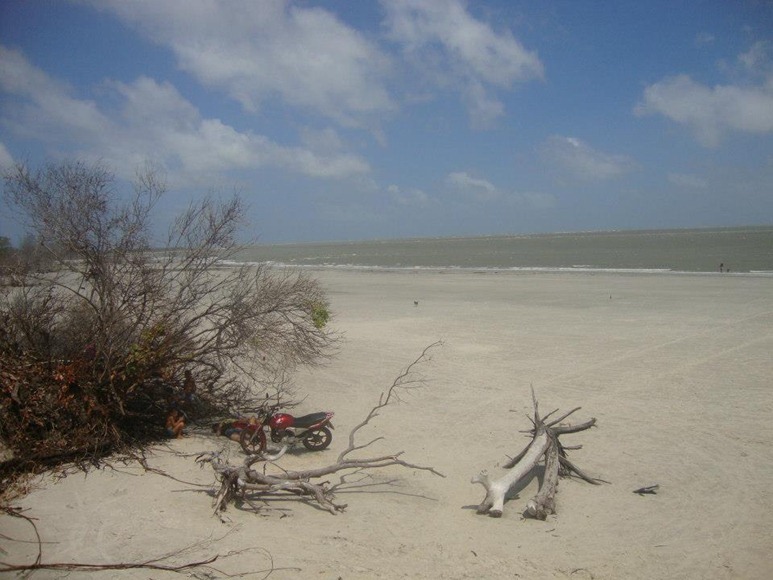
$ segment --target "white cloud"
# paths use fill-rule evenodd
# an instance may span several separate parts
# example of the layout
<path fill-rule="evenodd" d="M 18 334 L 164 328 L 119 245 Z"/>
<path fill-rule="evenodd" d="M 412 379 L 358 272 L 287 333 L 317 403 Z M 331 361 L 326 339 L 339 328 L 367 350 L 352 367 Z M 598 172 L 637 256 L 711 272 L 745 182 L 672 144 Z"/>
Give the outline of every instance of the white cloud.
<path fill-rule="evenodd" d="M 132 175 L 136 167 L 148 158 L 162 162 L 176 180 L 198 180 L 215 172 L 271 166 L 314 177 L 341 178 L 362 175 L 369 171 L 369 165 L 358 156 L 344 152 L 340 143 L 334 150 L 314 150 L 301 146 L 283 146 L 251 132 L 240 132 L 216 119 L 206 118 L 168 82 L 160 83 L 143 76 L 131 83 L 105 82 L 105 88 L 117 97 L 118 114 L 108 118 L 95 103 L 71 98 L 68 89 L 28 62 L 21 53 L 0 47 L 0 89 L 21 101 L 17 110 L 3 115 L 3 120 L 17 133 L 36 138 L 47 144 L 67 151 L 69 155 L 101 159 L 109 163 L 121 175 Z"/>
<path fill-rule="evenodd" d="M 497 200 L 511 206 L 526 206 L 537 209 L 549 209 L 556 206 L 556 200 L 553 195 L 536 192 L 506 192 L 497 187 L 487 179 L 474 177 L 466 172 L 451 172 L 446 178 L 446 184 L 478 201 L 492 201 Z"/>
<path fill-rule="evenodd" d="M 411 188 L 405 189 L 393 184 L 387 187 L 386 190 L 389 195 L 397 204 L 405 206 L 426 207 L 432 203 L 432 200 L 428 194 L 419 188 Z"/>
<path fill-rule="evenodd" d="M 96 103 L 71 97 L 72 90 L 68 85 L 55 81 L 39 69 L 31 65 L 20 51 L 10 49 L 0 45 L 0 91 L 18 97 L 8 105 L 3 115 L 6 122 L 17 134 L 28 136 L 46 132 L 52 125 L 56 126 L 58 135 L 66 133 L 75 141 L 90 135 L 106 131 L 110 125 L 110 121 L 98 110 Z"/>
<path fill-rule="evenodd" d="M 277 147 L 274 153 L 277 164 L 293 171 L 299 172 L 313 177 L 326 178 L 342 178 L 356 176 L 369 172 L 370 168 L 367 162 L 357 155 L 340 153 L 332 155 L 322 155 L 296 147 Z"/>
<path fill-rule="evenodd" d="M 525 49 L 509 30 L 497 32 L 489 25 L 474 18 L 466 9 L 466 3 L 461 0 L 381 0 L 387 15 L 386 24 L 390 38 L 401 46 L 407 57 L 417 64 L 425 79 L 431 79 L 434 83 L 455 85 L 462 94 L 475 125 L 487 125 L 502 114 L 503 106 L 491 93 L 492 88 L 509 89 L 516 82 L 543 77 L 543 66 L 536 53 Z"/>
<path fill-rule="evenodd" d="M 705 178 L 691 174 L 669 173 L 667 176 L 668 181 L 675 185 L 683 188 L 696 189 L 706 189 L 709 185 L 707 180 Z"/>
<path fill-rule="evenodd" d="M 700 47 L 713 44 L 716 40 L 714 35 L 708 32 L 701 32 L 696 35 L 694 42 L 697 47 Z"/>
<path fill-rule="evenodd" d="M 91 0 L 96 8 L 109 10 L 159 44 L 170 48 L 176 56 L 179 66 L 206 85 L 222 89 L 249 110 L 256 111 L 266 99 L 278 98 L 293 106 L 319 113 L 348 126 L 374 126 L 372 119 L 392 111 L 395 107 L 384 83 L 390 68 L 389 60 L 376 46 L 357 31 L 344 24 L 327 10 L 297 6 L 288 1 L 258 2 L 250 0 L 231 0 L 227 2 L 214 2 L 210 0 L 134 0 Z"/>
<path fill-rule="evenodd" d="M 167 83 L 160 84 L 150 79 L 141 78 L 130 85 L 115 83 L 117 90 L 127 98 L 123 114 L 134 140 L 142 152 L 152 147 L 160 155 L 170 157 L 172 162 L 178 161 L 185 172 L 189 174 L 219 172 L 234 169 L 248 169 L 263 166 L 274 166 L 314 177 L 333 178 L 362 174 L 368 171 L 367 163 L 355 156 L 340 152 L 340 147 L 330 151 L 316 151 L 303 147 L 290 147 L 277 144 L 263 136 L 248 132 L 240 132 L 216 119 L 202 119 L 195 108 Z"/>
<path fill-rule="evenodd" d="M 479 129 L 486 128 L 490 126 L 493 121 L 504 114 L 504 106 L 498 99 L 491 97 L 480 83 L 476 82 L 471 82 L 463 91 L 462 97 L 469 113 L 472 126 Z"/>
<path fill-rule="evenodd" d="M 739 55 L 737 59 L 745 70 L 754 74 L 761 74 L 770 77 L 773 64 L 770 57 L 771 43 L 766 41 L 760 41 L 752 45 L 748 51 Z"/>
<path fill-rule="evenodd" d="M 768 43 L 757 43 L 747 52 L 739 55 L 740 71 L 757 80 L 757 84 L 745 83 L 709 86 L 697 82 L 687 75 L 679 75 L 666 78 L 645 88 L 643 99 L 634 109 L 636 115 L 659 114 L 688 127 L 703 146 L 716 148 L 727 133 L 736 132 L 760 134 L 773 132 L 773 77 Z"/>
<path fill-rule="evenodd" d="M 13 157 L 2 142 L 0 142 L 0 171 L 13 165 L 14 161 Z"/>
<path fill-rule="evenodd" d="M 589 181 L 600 181 L 618 177 L 634 169 L 636 165 L 629 157 L 617 154 L 611 154 L 596 150 L 582 140 L 572 137 L 554 135 L 548 138 L 541 147 L 541 154 L 544 160 L 555 169 L 573 178 Z"/>
<path fill-rule="evenodd" d="M 343 142 L 339 135 L 334 129 L 330 128 L 319 130 L 307 127 L 305 127 L 300 130 L 301 141 L 305 147 L 316 152 L 326 152 L 339 151 L 344 148 Z"/>
<path fill-rule="evenodd" d="M 492 183 L 485 179 L 473 177 L 466 172 L 452 172 L 447 176 L 446 181 L 449 185 L 462 192 L 471 195 L 477 199 L 488 200 L 499 197 L 500 193 L 496 187 Z"/>

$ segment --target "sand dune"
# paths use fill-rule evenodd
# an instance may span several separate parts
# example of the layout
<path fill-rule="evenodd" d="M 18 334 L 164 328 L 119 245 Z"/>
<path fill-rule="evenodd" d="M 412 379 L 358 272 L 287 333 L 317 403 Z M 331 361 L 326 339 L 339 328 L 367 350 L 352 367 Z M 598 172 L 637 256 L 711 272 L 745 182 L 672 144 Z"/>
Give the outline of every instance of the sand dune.
<path fill-rule="evenodd" d="M 435 467 L 447 477 L 394 468 L 371 474 L 376 485 L 338 496 L 349 508 L 338 517 L 294 499 L 229 509 L 227 524 L 212 516 L 210 492 L 214 480 L 211 470 L 198 468 L 191 455 L 225 446 L 235 462 L 242 459 L 236 445 L 201 432 L 154 449 L 150 463 L 182 480 L 177 481 L 133 467 L 72 475 L 56 483 L 46 480 L 19 503 L 39 523 L 46 561 L 114 562 L 147 560 L 201 541 L 218 540 L 174 560 L 180 562 L 248 548 L 216 565 L 229 573 L 277 568 L 270 578 L 543 578 L 767 578 L 773 574 L 769 551 L 773 546 L 773 279 L 753 276 L 688 275 L 318 271 L 333 304 L 333 326 L 345 335 L 338 354 L 326 367 L 302 371 L 295 383 L 306 399 L 298 412 L 335 410 L 333 445 L 323 453 L 296 452 L 281 459 L 281 465 L 290 470 L 334 461 L 350 429 L 362 419 L 399 372 L 431 342 L 445 342 L 421 369 L 427 385 L 406 395 L 404 402 L 384 410 L 363 435 L 385 436 L 372 451 L 404 451 L 406 460 Z M 530 386 L 534 387 L 543 411 L 582 406 L 575 419 L 598 418 L 598 428 L 564 437 L 566 443 L 583 445 L 572 457 L 591 474 L 611 482 L 600 487 L 569 479 L 560 481 L 556 515 L 543 522 L 524 519 L 521 512 L 538 487 L 533 479 L 507 504 L 501 520 L 474 514 L 485 492 L 469 480 L 483 468 L 496 477 L 506 459 L 521 450 L 531 411 Z M 34 546 L 0 538 L 0 560 L 18 562 L 34 556 Z M 137 570 L 93 573 L 90 578 L 172 578 L 170 573 Z M 1 516 L 2 535 L 32 540 L 25 521 Z M 634 488 L 659 483 L 658 495 L 639 497 Z M 60 573 L 39 571 L 34 578 L 56 578 Z"/>

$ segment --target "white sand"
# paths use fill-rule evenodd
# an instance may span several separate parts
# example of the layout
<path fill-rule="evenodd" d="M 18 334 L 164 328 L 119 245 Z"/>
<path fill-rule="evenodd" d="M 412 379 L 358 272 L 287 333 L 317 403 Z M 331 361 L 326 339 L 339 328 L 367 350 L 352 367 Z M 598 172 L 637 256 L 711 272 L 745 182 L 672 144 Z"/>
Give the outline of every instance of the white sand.
<path fill-rule="evenodd" d="M 321 453 L 299 452 L 280 460 L 285 468 L 311 467 L 334 461 L 352 427 L 361 420 L 400 371 L 429 344 L 441 338 L 445 343 L 422 369 L 427 386 L 406 396 L 405 403 L 384 410 L 362 437 L 385 435 L 372 452 L 405 451 L 406 460 L 436 467 L 446 478 L 411 470 L 391 469 L 373 474 L 373 482 L 396 481 L 338 496 L 350 507 L 338 517 L 296 500 L 272 501 L 259 510 L 229 508 L 227 525 L 212 517 L 209 488 L 180 483 L 133 467 L 70 476 L 56 484 L 46 484 L 19 501 L 38 522 L 46 561 L 123 562 L 153 558 L 198 541 L 226 536 L 207 548 L 179 557 L 179 562 L 250 547 L 260 548 L 217 564 L 229 573 L 267 569 L 269 552 L 278 570 L 270 578 L 642 578 L 773 578 L 773 287 L 773 278 L 709 275 L 550 274 L 320 271 L 316 274 L 328 289 L 334 312 L 332 325 L 345 334 L 338 356 L 325 367 L 302 372 L 296 381 L 300 392 L 309 395 L 298 412 L 334 410 L 336 427 L 332 449 Z M 598 418 L 598 428 L 562 438 L 565 444 L 583 444 L 569 456 L 590 473 L 612 483 L 596 487 L 575 479 L 560 481 L 556 515 L 543 522 L 524 519 L 521 512 L 538 487 L 534 479 L 507 504 L 501 520 L 474 514 L 485 490 L 468 482 L 483 468 L 498 477 L 499 465 L 529 442 L 519 431 L 529 428 L 530 384 L 536 390 L 542 411 L 583 407 L 572 419 Z M 212 471 L 160 448 L 150 462 L 185 481 L 212 484 Z M 190 454 L 229 445 L 235 462 L 242 457 L 235 444 L 199 435 L 171 443 L 172 450 Z M 0 560 L 18 562 L 34 554 L 33 547 L 0 538 Z M 89 578 L 169 578 L 169 573 L 137 570 L 91 574 Z M 31 540 L 24 521 L 0 517 L 0 534 Z M 658 482 L 659 494 L 641 497 L 631 491 Z M 34 578 L 56 578 L 62 573 L 40 572 Z"/>

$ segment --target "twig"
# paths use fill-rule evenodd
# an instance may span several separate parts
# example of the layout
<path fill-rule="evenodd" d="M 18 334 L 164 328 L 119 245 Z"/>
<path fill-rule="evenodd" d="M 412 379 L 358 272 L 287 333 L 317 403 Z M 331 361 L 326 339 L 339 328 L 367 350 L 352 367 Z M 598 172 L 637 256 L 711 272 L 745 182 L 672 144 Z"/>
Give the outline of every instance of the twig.
<path fill-rule="evenodd" d="M 558 424 L 565 419 L 577 411 L 581 409 L 581 407 L 577 407 L 565 413 L 558 418 L 549 423 L 546 424 L 546 427 L 550 428 Z M 543 418 L 544 420 L 547 416 Z"/>
<path fill-rule="evenodd" d="M 40 564 L 42 557 L 42 539 L 33 518 L 25 515 L 21 512 L 21 508 L 15 508 L 4 506 L 0 506 L 0 510 L 11 516 L 23 519 L 29 523 L 32 527 L 36 537 L 37 551 L 36 557 L 34 563 L 34 565 Z M 4 565 L 4 563 L 0 562 L 0 566 Z"/>
<path fill-rule="evenodd" d="M 430 350 L 443 344 L 442 341 L 436 341 L 423 349 L 422 353 L 399 374 L 387 391 L 381 394 L 377 405 L 373 407 L 364 420 L 353 428 L 349 434 L 349 443 L 346 449 L 342 451 L 338 458 L 338 462 L 342 462 L 347 455 L 358 449 L 364 448 L 376 441 L 376 439 L 364 445 L 359 446 L 355 445 L 355 437 L 358 431 L 369 423 L 374 417 L 378 416 L 378 411 L 388 405 L 394 397 L 399 400 L 399 390 L 406 388 L 406 386 L 415 382 L 406 380 L 413 371 L 414 367 L 427 359 L 427 355 Z"/>

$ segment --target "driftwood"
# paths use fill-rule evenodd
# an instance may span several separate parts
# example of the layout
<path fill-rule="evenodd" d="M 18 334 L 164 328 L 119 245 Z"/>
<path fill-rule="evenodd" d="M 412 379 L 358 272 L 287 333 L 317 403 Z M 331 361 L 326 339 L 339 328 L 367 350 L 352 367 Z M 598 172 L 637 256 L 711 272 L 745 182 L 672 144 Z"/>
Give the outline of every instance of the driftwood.
<path fill-rule="evenodd" d="M 560 423 L 581 408 L 576 408 L 549 422 L 547 420 L 557 409 L 540 418 L 536 397 L 532 389 L 532 396 L 534 411 L 534 420 L 530 418 L 533 427 L 529 432 L 532 436 L 532 441 L 525 449 L 504 466 L 510 470 L 499 479 L 491 480 L 485 470 L 471 480 L 472 483 L 480 483 L 486 488 L 486 496 L 477 509 L 477 514 L 487 514 L 493 517 L 501 517 L 507 493 L 520 481 L 531 473 L 544 456 L 545 460 L 544 476 L 538 492 L 527 504 L 525 515 L 542 520 L 546 519 L 547 515 L 556 513 L 555 500 L 559 477 L 573 474 L 594 485 L 604 482 L 587 475 L 567 458 L 566 449 L 559 440 L 559 435 L 587 430 L 596 424 L 595 417 L 578 425 L 565 425 Z"/>
<path fill-rule="evenodd" d="M 420 356 L 409 365 L 394 381 L 387 391 L 381 394 L 378 404 L 373 407 L 362 422 L 355 426 L 349 434 L 348 445 L 333 464 L 303 471 L 285 471 L 272 463 L 286 452 L 286 446 L 271 456 L 264 452 L 248 455 L 240 466 L 229 465 L 218 453 L 209 453 L 199 456 L 198 462 L 211 464 L 220 482 L 220 487 L 214 502 L 215 514 L 224 511 L 229 503 L 237 499 L 246 499 L 248 494 L 263 497 L 290 494 L 314 501 L 321 507 L 333 514 L 344 511 L 348 505 L 335 502 L 335 492 L 351 484 L 345 477 L 356 473 L 362 474 L 372 469 L 395 466 L 426 471 L 442 477 L 446 477 L 431 467 L 417 465 L 404 461 L 401 457 L 403 452 L 366 458 L 352 458 L 351 454 L 369 446 L 383 437 L 378 437 L 364 444 L 356 444 L 356 434 L 379 415 L 379 411 L 391 403 L 400 399 L 400 392 L 416 387 L 422 380 L 415 378 L 415 367 L 428 359 L 428 351 L 442 343 L 436 342 L 425 348 Z M 320 479 L 343 471 L 339 483 L 333 485 Z M 263 468 L 260 472 L 252 466 L 263 461 Z M 275 472 L 267 472 L 268 465 L 276 466 Z"/>
<path fill-rule="evenodd" d="M 646 494 L 656 495 L 659 488 L 659 484 L 653 484 L 655 485 L 646 486 L 635 490 L 632 492 L 642 496 Z"/>

